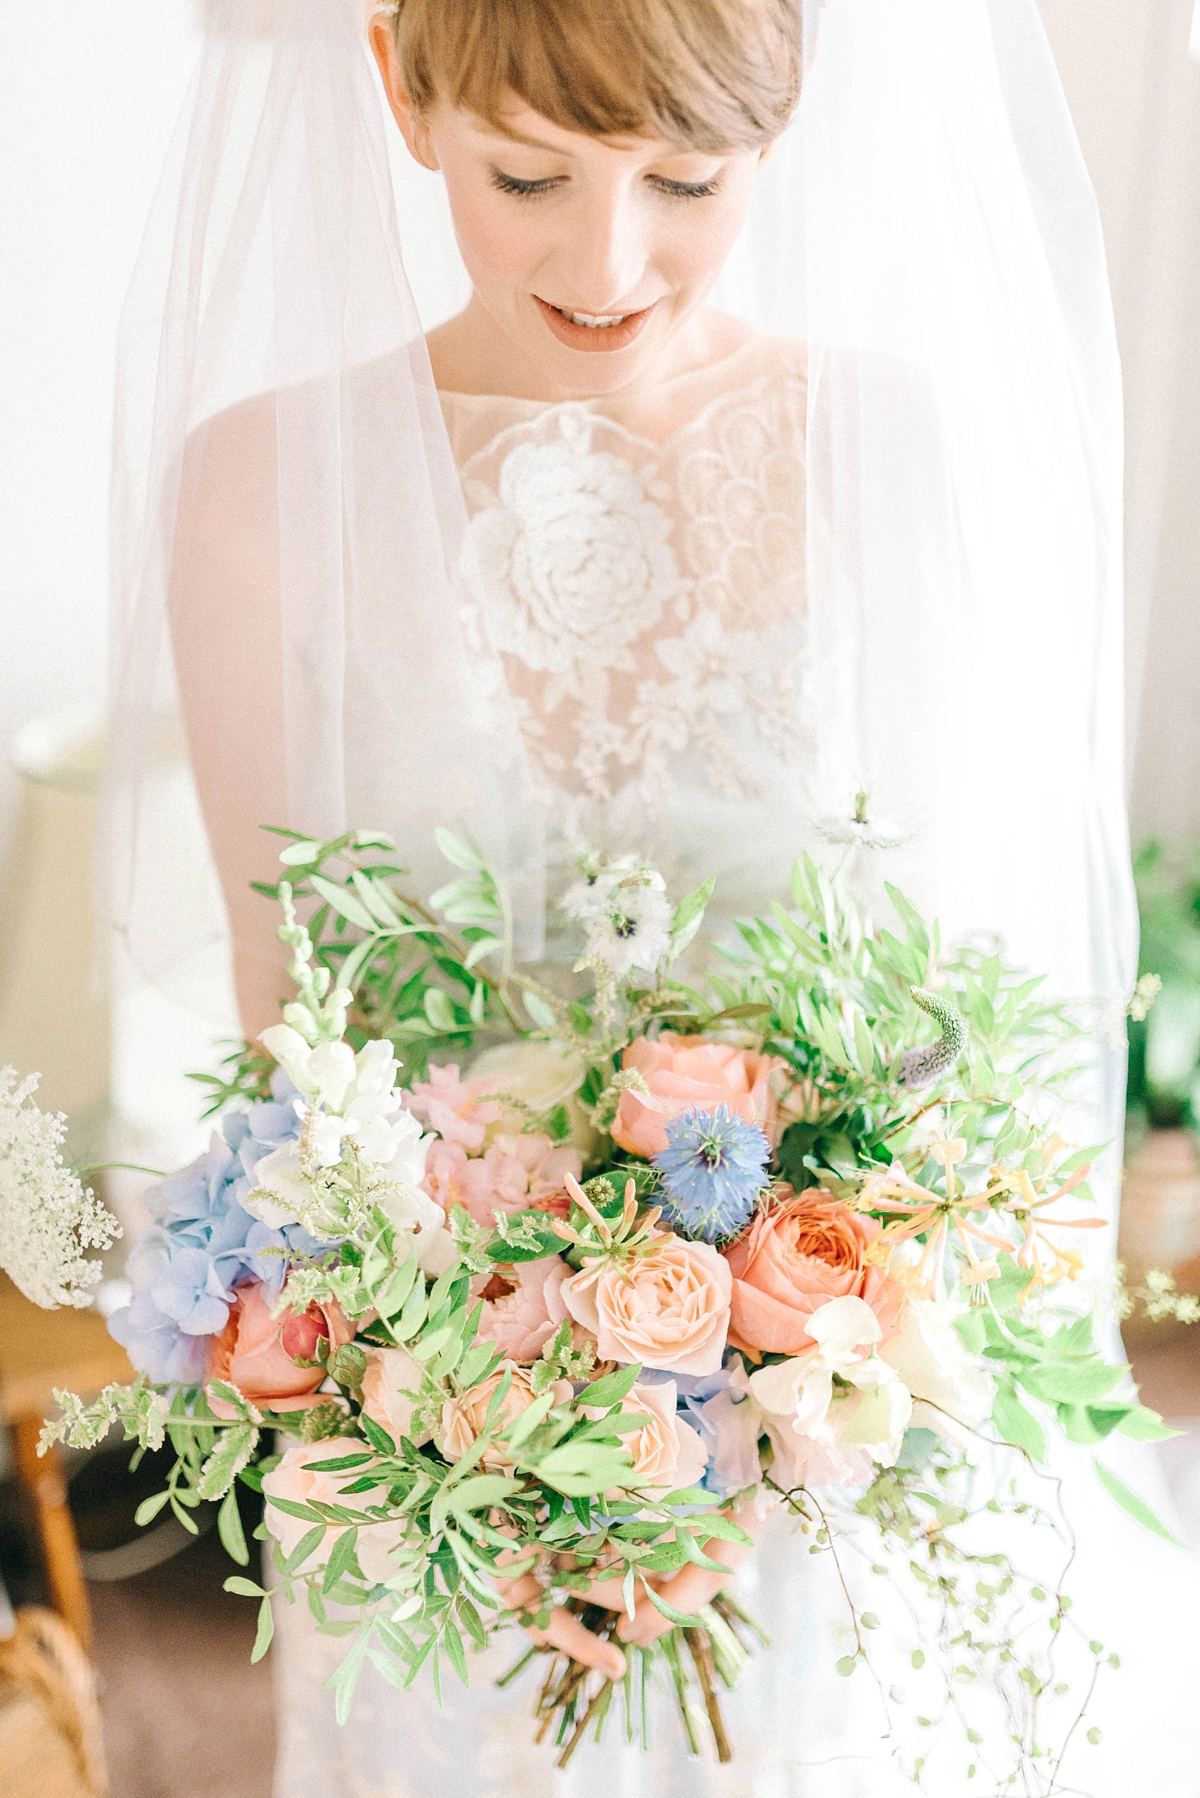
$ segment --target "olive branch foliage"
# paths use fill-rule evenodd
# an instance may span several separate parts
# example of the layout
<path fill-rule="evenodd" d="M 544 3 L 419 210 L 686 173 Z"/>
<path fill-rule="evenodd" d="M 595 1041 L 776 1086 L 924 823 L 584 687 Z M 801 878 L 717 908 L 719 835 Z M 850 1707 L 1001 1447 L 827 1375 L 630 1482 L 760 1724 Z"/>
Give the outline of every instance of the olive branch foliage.
<path fill-rule="evenodd" d="M 988 945 L 949 948 L 899 890 L 888 887 L 895 928 L 872 929 L 859 906 L 807 856 L 794 866 L 790 904 L 738 923 L 685 980 L 678 960 L 701 928 L 711 881 L 677 907 L 663 963 L 619 988 L 599 970 L 592 998 L 563 999 L 517 969 L 509 900 L 469 837 L 442 830 L 437 841 L 458 876 L 424 902 L 384 836 L 355 832 L 324 844 L 283 831 L 285 879 L 260 891 L 285 905 L 306 904 L 315 963 L 353 995 L 347 1041 L 390 1040 L 411 1084 L 438 1058 L 460 1058 L 496 1035 L 553 1039 L 577 1051 L 586 1070 L 578 1095 L 602 1130 L 611 1124 L 622 1084 L 621 1051 L 648 1028 L 717 1033 L 783 1058 L 793 1079 L 774 1175 L 798 1190 L 817 1185 L 854 1202 L 868 1172 L 899 1168 L 935 1202 L 949 1199 L 946 1168 L 930 1152 L 928 1120 L 965 1145 L 960 1180 L 979 1191 L 995 1167 L 1025 1170 L 1039 1195 L 1050 1189 L 1047 1117 L 1071 1090 L 1088 1042 L 1081 1021 Z M 261 1414 L 230 1385 L 157 1391 L 143 1383 L 109 1389 L 90 1407 L 67 1393 L 45 1437 L 89 1445 L 117 1424 L 141 1452 L 170 1440 L 178 1457 L 164 1491 L 142 1505 L 142 1523 L 167 1506 L 189 1530 L 200 1503 L 218 1502 L 221 1538 L 236 1563 L 248 1565 L 235 1482 L 261 1489 L 272 1429 L 329 1445 L 315 1470 L 340 1478 L 346 1503 L 269 1501 L 307 1527 L 290 1555 L 275 1544 L 271 1590 L 239 1574 L 226 1584 L 261 1601 L 256 1659 L 271 1642 L 273 1604 L 306 1601 L 320 1631 L 349 1639 L 335 1682 L 338 1718 L 345 1719 L 363 1662 L 403 1689 L 427 1667 L 438 1691 L 445 1666 L 466 1684 L 469 1646 L 483 1647 L 504 1611 L 494 1581 L 537 1566 L 545 1580 L 544 1609 L 563 1599 L 581 1609 L 596 1568 L 621 1579 L 628 1611 L 643 1590 L 673 1626 L 656 1655 L 631 1655 L 624 1691 L 629 1739 L 639 1704 L 645 1740 L 649 1679 L 664 1666 L 694 1748 L 713 1668 L 730 1683 L 746 1657 L 730 1613 L 683 1617 L 648 1584 L 689 1564 L 715 1568 L 704 1545 L 745 1537 L 707 1491 L 649 1494 L 628 1488 L 631 1458 L 623 1439 L 644 1420 L 622 1407 L 640 1368 L 592 1374 L 563 1326 L 531 1371 L 535 1401 L 510 1422 L 503 1411 L 512 1371 L 502 1374 L 472 1450 L 452 1465 L 433 1446 L 393 1440 L 362 1408 L 363 1352 L 353 1343 L 328 1356 L 328 1396 L 305 1416 Z M 1071 1619 L 1061 1584 L 1021 1575 L 1008 1556 L 975 1547 L 979 1516 L 998 1513 L 1064 1528 L 1013 1479 L 979 1503 L 971 1458 L 913 1429 L 900 1462 L 849 1503 L 847 1540 L 859 1554 L 864 1525 L 887 1547 L 886 1577 L 901 1567 L 911 1588 L 912 1669 L 941 1668 L 941 1694 L 916 1721 L 934 1734 L 953 1713 L 974 1750 L 986 1736 L 966 1718 L 968 1688 L 986 1690 L 998 1707 L 1013 1772 L 990 1771 L 983 1752 L 965 1770 L 1043 1798 L 1061 1790 L 1062 1753 L 1044 1741 L 1043 1700 L 1062 1695 L 1053 1647 Z M 413 1415 L 433 1425 L 442 1405 L 497 1373 L 501 1353 L 476 1337 L 482 1307 L 470 1298 L 471 1276 L 565 1250 L 552 1218 L 532 1209 L 484 1230 L 456 1212 L 457 1264 L 430 1284 L 381 1210 L 368 1228 L 290 1275 L 283 1298 L 292 1309 L 335 1298 L 352 1318 L 373 1317 L 360 1340 L 405 1349 L 422 1371 Z M 1115 1430 L 1142 1441 L 1169 1434 L 1096 1348 L 1091 1312 L 1028 1300 L 1029 1271 L 1002 1253 L 998 1271 L 956 1323 L 966 1347 L 996 1375 L 996 1401 L 981 1446 L 1034 1466 L 1047 1458 L 1046 1422 L 1091 1447 Z M 869 1638 L 879 1619 L 860 1605 L 840 1564 L 846 1547 L 817 1494 L 784 1494 L 813 1551 L 838 1559 L 853 1642 L 838 1671 L 874 1668 Z M 594 1216 L 572 1210 L 576 1267 L 598 1214 L 611 1222 L 623 1209 L 616 1188 L 633 1176 L 640 1206 L 655 1203 L 657 1171 L 621 1161 L 611 1147 L 590 1181 Z M 271 1060 L 248 1043 L 207 1076 L 210 1111 L 267 1095 Z M 905 1084 L 905 1056 L 935 1030 L 937 1013 L 954 1013 L 956 1055 L 919 1091 Z M 560 1741 L 604 1720 L 611 1692 L 584 1704 L 570 1670 L 557 1690 Z M 390 1578 L 372 1587 L 357 1556 L 363 1530 L 400 1527 Z M 1146 1528 L 1168 1534 L 1141 1499 L 1097 1461 L 1108 1493 Z M 929 1757 L 896 1747 L 902 1766 L 919 1785 Z M 1087 1168 L 1099 1152 L 1088 1147 L 1057 1166 L 1052 1177 Z M 526 1124 L 565 1137 L 565 1113 Z M 1029 1645 L 1029 1605 L 1050 1650 Z M 1092 1642 L 1089 1697 L 1104 1651 Z M 699 1697 L 686 1670 L 685 1647 L 697 1662 Z M 573 1399 L 556 1399 L 559 1380 L 574 1382 Z M 217 1418 L 208 1399 L 222 1399 L 234 1416 Z M 879 1686 L 885 1712 L 903 1699 Z M 1081 1177 L 1074 1198 L 1093 1198 Z"/>

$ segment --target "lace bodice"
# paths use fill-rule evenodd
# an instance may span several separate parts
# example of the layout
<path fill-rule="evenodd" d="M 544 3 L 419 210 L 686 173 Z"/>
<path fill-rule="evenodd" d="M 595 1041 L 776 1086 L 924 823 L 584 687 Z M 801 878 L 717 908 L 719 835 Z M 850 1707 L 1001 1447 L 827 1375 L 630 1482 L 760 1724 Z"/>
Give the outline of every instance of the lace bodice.
<path fill-rule="evenodd" d="M 762 834 L 754 818 L 772 799 L 771 839 L 789 840 L 783 872 L 798 840 L 778 806 L 781 788 L 794 797 L 805 787 L 807 631 L 804 580 L 805 379 L 801 353 L 786 341 L 758 335 L 714 367 L 679 377 L 647 396 L 555 404 L 443 393 L 442 402 L 470 516 L 462 568 L 464 602 L 498 649 L 537 780 L 562 844 L 641 849 L 683 878 L 694 871 L 737 874 L 738 895 L 763 894 Z M 738 898 L 723 879 L 725 903 L 735 909 Z"/>

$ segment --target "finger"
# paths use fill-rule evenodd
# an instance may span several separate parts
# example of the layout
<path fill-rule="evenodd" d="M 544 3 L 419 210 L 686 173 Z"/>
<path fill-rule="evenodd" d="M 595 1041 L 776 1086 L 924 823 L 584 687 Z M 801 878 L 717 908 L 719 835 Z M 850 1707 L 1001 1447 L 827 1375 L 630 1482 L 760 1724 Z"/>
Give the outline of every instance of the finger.
<path fill-rule="evenodd" d="M 615 1643 L 602 1640 L 585 1627 L 578 1617 L 562 1608 L 556 1608 L 551 1614 L 545 1631 L 530 1627 L 528 1633 L 540 1645 L 548 1645 L 559 1649 L 578 1661 L 599 1671 L 611 1680 L 620 1680 L 626 1672 L 626 1658 Z"/>
<path fill-rule="evenodd" d="M 658 1593 L 674 1610 L 693 1617 L 718 1594 L 729 1577 L 689 1565 L 658 1588 Z M 645 1648 L 674 1625 L 655 1606 L 644 1590 L 639 1596 L 634 1618 L 624 1617 L 618 1625 L 617 1634 L 624 1642 Z"/>

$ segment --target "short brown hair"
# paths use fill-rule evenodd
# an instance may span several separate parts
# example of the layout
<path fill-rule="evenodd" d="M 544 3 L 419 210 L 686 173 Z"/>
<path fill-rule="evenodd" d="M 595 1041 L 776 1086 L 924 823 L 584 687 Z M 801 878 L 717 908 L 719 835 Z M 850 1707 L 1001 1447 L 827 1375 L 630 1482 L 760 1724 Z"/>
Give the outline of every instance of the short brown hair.
<path fill-rule="evenodd" d="M 785 127 L 797 101 L 800 78 L 799 0 L 393 0 L 398 49 L 410 97 L 419 112 L 441 99 L 499 125 L 513 94 L 558 126 L 602 137 L 650 134 L 708 153 L 769 143 Z"/>

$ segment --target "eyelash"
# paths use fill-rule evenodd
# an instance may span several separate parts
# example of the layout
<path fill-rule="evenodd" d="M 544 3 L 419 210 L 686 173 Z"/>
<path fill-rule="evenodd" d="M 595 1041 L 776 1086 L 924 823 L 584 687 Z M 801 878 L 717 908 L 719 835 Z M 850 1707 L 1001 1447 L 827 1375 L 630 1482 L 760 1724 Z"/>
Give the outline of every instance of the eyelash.
<path fill-rule="evenodd" d="M 538 181 L 526 181 L 494 168 L 491 175 L 492 184 L 497 190 L 524 200 L 537 199 L 554 190 L 560 185 L 560 180 L 555 178 Z M 691 184 L 673 181 L 663 177 L 650 177 L 657 190 L 671 198 L 700 199 L 714 196 L 719 190 L 719 176 L 703 183 Z"/>

